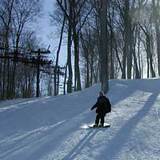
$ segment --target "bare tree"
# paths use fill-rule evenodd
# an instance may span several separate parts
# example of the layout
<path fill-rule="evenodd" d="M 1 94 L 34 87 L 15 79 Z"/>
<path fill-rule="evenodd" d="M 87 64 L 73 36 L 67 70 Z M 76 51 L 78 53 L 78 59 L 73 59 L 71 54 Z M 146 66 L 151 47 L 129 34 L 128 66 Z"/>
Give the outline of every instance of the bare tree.
<path fill-rule="evenodd" d="M 4 41 L 5 47 L 4 45 L 5 51 L 5 55 L 7 56 L 9 49 L 9 39 L 11 28 L 12 14 L 13 10 L 14 0 L 4 0 L 2 1 L 1 1 L 0 18 L 3 24 L 4 32 Z M 3 72 L 2 93 L 2 98 L 5 98 L 9 96 L 6 94 L 10 94 L 9 91 L 9 86 L 10 82 L 9 84 L 10 79 L 9 68 L 10 64 L 9 66 L 9 60 L 5 59 L 4 58 Z M 7 73 L 7 77 L 6 74 L 6 72 Z M 6 82 L 7 80 L 7 84 Z M 7 91 L 6 89 L 7 87 Z M 6 71 L 7 69 L 7 72 Z"/>
<path fill-rule="evenodd" d="M 23 47 L 24 45 L 23 43 L 25 38 L 25 32 L 31 29 L 26 27 L 26 26 L 30 25 L 29 24 L 38 13 L 39 9 L 39 2 L 35 0 L 33 1 L 29 0 L 27 1 L 21 0 L 23 1 L 17 0 L 2 0 L 0 3 L 0 23 L 3 29 L 3 41 L 5 45 L 4 46 L 4 52 L 2 60 L 2 73 L 3 71 L 2 77 L 3 79 L 1 85 L 2 83 L 2 98 L 12 98 L 16 96 L 16 84 L 18 80 L 18 79 L 15 78 L 19 76 L 15 75 L 17 74 L 16 68 L 18 64 L 16 60 L 17 60 L 18 49 Z M 14 60 L 11 60 L 11 53 L 14 54 Z M 13 49 L 14 47 L 15 51 L 13 53 Z M 25 44 L 26 47 L 28 45 L 26 44 Z"/>
<path fill-rule="evenodd" d="M 160 4 L 159 0 L 152 0 L 152 4 L 153 14 L 152 12 L 153 16 L 153 21 L 155 25 L 156 39 L 157 53 L 158 70 L 158 74 L 160 77 L 160 13 L 159 15 Z"/>
<path fill-rule="evenodd" d="M 59 43 L 56 56 L 56 62 L 54 72 L 54 95 L 56 96 L 58 94 L 58 90 L 59 84 L 57 84 L 57 77 L 59 73 L 58 74 L 58 70 L 59 56 L 61 47 L 63 35 L 65 23 L 65 17 L 64 15 L 63 23 L 61 29 L 60 37 L 59 42 Z"/>
<path fill-rule="evenodd" d="M 100 41 L 101 45 L 100 52 L 100 58 L 101 66 L 100 70 L 101 76 L 101 87 L 102 91 L 104 91 L 105 94 L 107 92 L 109 88 L 108 79 L 108 54 L 109 56 L 108 51 L 108 35 L 107 18 L 107 6 L 109 2 L 108 0 L 102 0 L 101 3 L 100 21 Z"/>
<path fill-rule="evenodd" d="M 29 1 L 21 0 L 17 0 L 15 4 L 13 6 L 12 25 L 13 23 L 12 32 L 13 39 L 15 43 L 16 44 L 12 44 L 15 46 L 15 54 L 14 56 L 16 60 L 17 56 L 17 55 L 19 51 L 19 47 L 23 47 L 21 46 L 19 46 L 20 40 L 21 42 L 21 37 L 27 26 L 27 24 L 28 24 L 34 20 L 32 19 L 35 19 L 39 13 L 40 9 L 40 3 L 36 0 L 27 0 Z M 15 60 L 12 72 L 12 78 L 11 85 L 12 83 L 11 89 L 11 93 L 14 98 L 15 92 L 14 94 L 15 88 L 15 74 L 17 69 L 16 65 L 16 61 Z"/>

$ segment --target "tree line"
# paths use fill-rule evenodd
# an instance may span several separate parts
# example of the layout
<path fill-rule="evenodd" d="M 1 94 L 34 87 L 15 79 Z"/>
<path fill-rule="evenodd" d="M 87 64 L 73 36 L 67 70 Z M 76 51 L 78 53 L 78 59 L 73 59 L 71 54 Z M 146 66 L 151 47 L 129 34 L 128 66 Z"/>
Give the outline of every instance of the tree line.
<path fill-rule="evenodd" d="M 53 25 L 57 26 L 57 28 L 59 35 L 59 42 L 55 56 L 54 67 L 48 68 L 41 68 L 44 72 L 40 74 L 38 79 L 47 80 L 42 84 L 46 91 L 41 91 L 43 95 L 45 92 L 49 95 L 59 95 L 60 83 L 63 84 L 63 93 L 69 93 L 80 90 L 85 87 L 89 87 L 96 83 L 100 82 L 102 90 L 106 93 L 109 89 L 108 80 L 121 78 L 124 79 L 137 79 L 155 77 L 160 75 L 160 18 L 159 14 L 160 4 L 159 0 L 56 0 L 53 11 L 50 16 Z M 37 18 L 41 9 L 41 3 L 37 0 L 0 0 L 0 54 L 6 57 L 12 55 L 15 59 L 20 56 L 17 53 L 24 52 L 26 57 L 28 50 L 38 50 L 39 46 L 39 42 L 31 27 L 32 22 Z M 38 70 L 30 65 L 15 61 L 8 58 L 0 58 L 0 96 L 2 99 L 18 97 L 30 97 L 35 96 L 36 92 L 35 86 L 37 82 L 37 74 Z M 65 66 L 61 68 L 59 65 L 59 60 L 62 46 L 65 42 L 67 47 L 66 52 L 67 58 Z M 11 51 L 12 46 L 14 46 L 14 52 Z M 59 79 L 62 74 L 63 80 Z M 50 71 L 51 74 L 46 74 Z"/>
<path fill-rule="evenodd" d="M 125 79 L 135 79 L 155 77 L 160 75 L 160 8 L 159 0 L 85 0 L 56 0 L 56 9 L 51 16 L 52 21 L 54 21 L 57 26 L 62 26 L 60 39 L 67 41 L 67 63 L 66 61 L 68 79 L 67 80 L 67 89 L 68 93 L 73 92 L 73 85 L 75 90 L 81 90 L 82 86 L 89 87 L 94 83 L 101 82 L 101 89 L 106 93 L 109 89 L 107 80 L 120 78 Z"/>
<path fill-rule="evenodd" d="M 38 94 L 38 90 L 36 94 L 37 87 L 40 85 L 36 85 L 37 81 L 36 76 L 37 78 L 37 65 L 47 64 L 48 62 L 42 58 L 37 61 L 37 54 L 31 55 L 32 51 L 36 50 L 40 47 L 39 42 L 33 29 L 32 30 L 33 21 L 35 21 L 39 15 L 41 9 L 41 5 L 40 1 L 36 0 L 1 0 L 0 3 L 0 99 L 6 99 L 22 97 L 26 98 L 36 96 L 34 95 Z M 42 77 L 50 77 L 43 73 Z M 41 68 L 41 70 L 45 67 Z"/>

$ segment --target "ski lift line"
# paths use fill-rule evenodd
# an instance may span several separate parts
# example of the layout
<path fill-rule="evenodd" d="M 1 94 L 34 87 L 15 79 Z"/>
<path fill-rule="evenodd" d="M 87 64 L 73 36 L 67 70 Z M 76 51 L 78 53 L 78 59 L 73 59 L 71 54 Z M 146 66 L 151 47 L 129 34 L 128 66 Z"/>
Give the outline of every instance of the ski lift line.
<path fill-rule="evenodd" d="M 46 58 L 46 56 L 42 55 L 41 54 L 39 58 L 36 54 L 36 58 L 35 55 L 27 54 L 28 55 L 20 53 L 19 53 L 15 55 L 15 52 L 9 52 L 9 54 L 8 55 L 0 54 L 0 58 L 5 59 L 5 58 L 7 59 L 11 59 L 13 61 L 17 62 L 21 62 L 25 64 L 34 64 L 38 65 L 36 64 L 44 65 L 51 65 L 49 66 L 48 67 L 52 69 L 53 69 L 56 67 L 52 65 L 52 67 L 51 64 L 53 64 L 53 61 L 51 60 L 46 59 L 42 59 L 42 58 Z M 62 70 L 65 69 L 65 66 L 61 67 L 62 66 L 57 66 L 58 70 Z M 48 53 L 48 49 L 47 51 L 41 53 Z M 62 73 L 64 72 L 60 71 L 58 71 Z M 37 52 L 36 50 L 35 52 Z"/>
<path fill-rule="evenodd" d="M 40 95 L 40 78 L 41 72 L 52 75 L 52 74 L 58 74 L 59 76 L 63 76 L 65 75 L 63 71 L 66 67 L 56 66 L 57 70 L 57 72 L 56 73 L 54 72 L 55 66 L 51 65 L 53 64 L 53 62 L 52 60 L 44 59 L 42 59 L 47 57 L 42 54 L 47 54 L 51 52 L 48 50 L 43 50 L 39 49 L 35 51 L 31 50 L 28 54 L 21 54 L 26 52 L 19 52 L 14 50 L 13 52 L 10 52 L 10 50 L 6 56 L 4 53 L 0 54 L 0 58 L 9 59 L 12 61 L 19 63 L 18 62 L 24 63 L 24 65 L 28 66 L 28 64 L 31 64 L 30 68 L 31 67 L 35 67 L 33 68 L 37 69 L 36 82 L 36 97 L 39 97 Z M 46 70 L 45 67 L 46 65 L 49 69 L 50 70 Z M 30 53 L 34 53 L 38 54 L 36 56 Z M 42 70 L 42 66 L 44 67 Z M 49 47 L 48 48 L 49 50 Z"/>
<path fill-rule="evenodd" d="M 39 50 L 31 50 L 31 54 L 32 53 L 44 54 L 48 54 L 51 53 L 50 50 L 46 49 L 48 50 L 37 49 Z"/>
<path fill-rule="evenodd" d="M 17 48 L 16 46 L 11 46 L 9 49 L 9 51 L 12 51 L 12 53 L 16 51 L 18 49 L 18 51 L 22 51 L 25 52 L 23 51 L 30 53 L 36 53 L 41 52 L 43 54 L 48 54 L 52 52 L 48 49 L 50 49 L 50 44 L 47 49 L 43 48 L 40 49 L 40 47 L 38 50 L 34 50 L 28 49 L 24 47 L 19 47 Z M 5 47 L 1 46 L 0 45 L 0 50 L 5 50 Z"/>
<path fill-rule="evenodd" d="M 45 65 L 53 64 L 53 61 L 51 60 L 45 59 L 41 59 L 46 57 L 41 57 L 39 60 L 33 56 L 32 55 L 30 56 L 17 55 L 15 56 L 14 54 L 11 54 L 7 55 L 0 55 L 0 58 L 3 59 L 11 59 L 12 61 L 23 62 L 27 64 L 27 63 L 31 63 L 35 64 L 38 63 L 38 60 L 40 64 Z"/>

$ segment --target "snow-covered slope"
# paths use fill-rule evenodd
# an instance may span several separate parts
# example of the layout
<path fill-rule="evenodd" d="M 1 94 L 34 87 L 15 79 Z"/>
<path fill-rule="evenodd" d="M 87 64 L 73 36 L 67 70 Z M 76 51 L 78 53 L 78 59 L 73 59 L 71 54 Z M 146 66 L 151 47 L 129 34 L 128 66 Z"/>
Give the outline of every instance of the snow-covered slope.
<path fill-rule="evenodd" d="M 90 109 L 95 102 L 100 87 L 97 85 L 83 91 L 64 96 L 52 97 L 45 97 L 37 99 L 1 102 L 0 105 L 0 160 L 73 160 L 71 159 L 80 160 L 160 160 L 160 89 L 160 80 L 153 79 L 151 80 L 136 80 L 132 81 L 116 80 L 112 80 L 110 83 L 110 91 L 107 96 L 110 98 L 113 108 L 111 113 L 106 117 L 106 121 L 111 124 L 111 128 L 101 129 L 91 129 L 85 128 L 86 124 L 93 123 L 95 118 L 95 113 L 90 111 Z"/>

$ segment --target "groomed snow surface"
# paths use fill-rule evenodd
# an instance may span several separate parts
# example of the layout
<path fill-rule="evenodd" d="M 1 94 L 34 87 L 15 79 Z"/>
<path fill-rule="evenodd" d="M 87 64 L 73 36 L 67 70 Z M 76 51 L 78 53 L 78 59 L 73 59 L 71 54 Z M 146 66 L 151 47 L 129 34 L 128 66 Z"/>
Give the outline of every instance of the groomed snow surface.
<path fill-rule="evenodd" d="M 19 100 L 0 102 L 0 160 L 160 160 L 160 80 L 156 79 L 152 79 L 150 80 L 132 80 L 128 81 L 122 80 L 114 80 L 110 81 L 110 91 L 107 96 L 110 98 L 112 105 L 112 112 L 106 116 L 106 122 L 111 124 L 111 128 L 94 129 L 85 127 L 86 125 L 94 122 L 95 118 L 95 112 L 91 112 L 90 109 L 96 101 L 99 90 L 99 84 L 85 90 L 64 96 L 52 97 L 46 97 L 35 99 Z"/>

